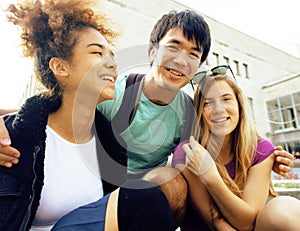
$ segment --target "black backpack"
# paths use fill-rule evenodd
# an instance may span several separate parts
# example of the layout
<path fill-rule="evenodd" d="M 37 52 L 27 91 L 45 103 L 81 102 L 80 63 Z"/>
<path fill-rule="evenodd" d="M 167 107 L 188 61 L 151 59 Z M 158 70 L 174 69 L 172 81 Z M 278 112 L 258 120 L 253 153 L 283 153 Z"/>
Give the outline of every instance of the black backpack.
<path fill-rule="evenodd" d="M 127 155 L 126 150 L 127 146 L 126 144 L 120 135 L 122 132 L 126 130 L 131 123 L 135 115 L 140 96 L 141 90 L 144 74 L 137 74 L 136 73 L 128 75 L 126 82 L 126 87 L 125 91 L 120 108 L 110 122 L 100 111 L 96 110 L 96 116 L 95 123 L 97 132 L 101 143 L 104 149 L 108 156 L 125 167 L 127 166 Z M 186 107 L 186 120 L 183 131 L 181 137 L 181 141 L 188 139 L 191 133 L 191 129 L 193 124 L 193 119 L 195 115 L 194 107 L 192 98 L 184 92 Z M 112 174 L 112 170 L 104 161 L 100 161 L 101 176 L 105 168 L 110 168 L 106 170 Z M 125 179 L 120 175 L 126 174 L 122 168 L 122 173 L 118 173 L 114 171 L 114 175 L 119 174 L 119 177 L 123 179 L 119 182 L 121 182 Z"/>

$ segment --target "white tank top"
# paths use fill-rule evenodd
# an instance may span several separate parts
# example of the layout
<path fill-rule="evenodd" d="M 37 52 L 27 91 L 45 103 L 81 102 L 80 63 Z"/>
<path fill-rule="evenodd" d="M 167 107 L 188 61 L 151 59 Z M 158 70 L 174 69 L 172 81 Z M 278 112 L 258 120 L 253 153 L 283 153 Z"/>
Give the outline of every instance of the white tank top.
<path fill-rule="evenodd" d="M 47 133 L 45 157 L 45 172 L 44 185 L 42 191 L 40 203 L 30 231 L 41 230 L 50 230 L 57 221 L 65 214 L 78 207 L 97 200 L 103 196 L 103 190 L 97 158 L 95 137 L 85 144 L 76 144 L 68 142 L 57 134 L 54 130 L 47 126 L 46 133 Z"/>

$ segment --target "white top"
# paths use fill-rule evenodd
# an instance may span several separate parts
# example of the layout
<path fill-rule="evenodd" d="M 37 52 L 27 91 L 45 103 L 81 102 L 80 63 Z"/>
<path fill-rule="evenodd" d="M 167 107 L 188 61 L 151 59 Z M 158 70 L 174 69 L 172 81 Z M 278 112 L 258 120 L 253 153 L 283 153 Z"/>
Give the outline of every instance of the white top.
<path fill-rule="evenodd" d="M 45 157 L 45 172 L 44 185 L 42 191 L 40 203 L 32 226 L 30 231 L 41 230 L 45 231 L 51 229 L 56 222 L 65 214 L 78 207 L 97 200 L 103 196 L 103 190 L 97 158 L 95 137 L 85 144 L 76 144 L 68 142 L 57 134 L 54 130 L 47 126 L 46 133 L 47 133 Z"/>

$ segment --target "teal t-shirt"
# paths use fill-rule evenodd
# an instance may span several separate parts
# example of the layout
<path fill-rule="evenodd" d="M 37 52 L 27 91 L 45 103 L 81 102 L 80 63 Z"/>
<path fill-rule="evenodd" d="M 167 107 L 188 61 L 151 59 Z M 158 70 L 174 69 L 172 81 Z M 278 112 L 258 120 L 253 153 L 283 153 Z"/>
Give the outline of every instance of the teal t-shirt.
<path fill-rule="evenodd" d="M 172 153 L 174 149 L 180 140 L 182 127 L 185 117 L 185 101 L 183 92 L 179 91 L 174 100 L 169 105 L 161 106 L 153 103 L 142 93 L 134 119 L 128 128 L 122 132 L 121 136 L 127 144 L 128 164 L 128 172 L 132 174 L 139 174 L 145 172 L 150 168 L 166 164 L 168 156 Z M 121 104 L 126 84 L 126 76 L 117 79 L 115 89 L 115 96 L 114 100 L 104 101 L 96 107 L 110 120 L 112 119 L 118 110 Z"/>

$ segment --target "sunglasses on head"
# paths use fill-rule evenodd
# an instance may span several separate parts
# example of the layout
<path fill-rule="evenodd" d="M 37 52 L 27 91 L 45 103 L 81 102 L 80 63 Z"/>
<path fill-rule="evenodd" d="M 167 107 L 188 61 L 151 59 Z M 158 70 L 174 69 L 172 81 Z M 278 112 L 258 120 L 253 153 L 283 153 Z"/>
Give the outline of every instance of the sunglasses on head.
<path fill-rule="evenodd" d="M 208 73 L 213 76 L 220 75 L 225 75 L 227 72 L 227 70 L 230 70 L 231 73 L 234 79 L 235 79 L 234 73 L 229 65 L 220 65 L 215 67 L 210 70 L 206 71 L 201 71 L 196 73 L 191 81 L 192 86 L 196 84 L 199 84 L 208 74 Z M 209 73 L 210 72 L 212 73 Z"/>

